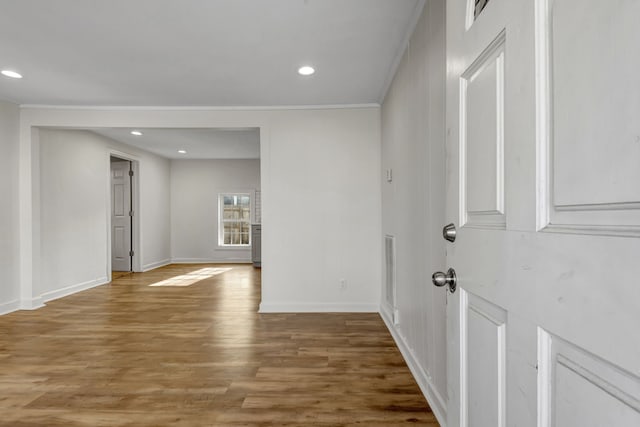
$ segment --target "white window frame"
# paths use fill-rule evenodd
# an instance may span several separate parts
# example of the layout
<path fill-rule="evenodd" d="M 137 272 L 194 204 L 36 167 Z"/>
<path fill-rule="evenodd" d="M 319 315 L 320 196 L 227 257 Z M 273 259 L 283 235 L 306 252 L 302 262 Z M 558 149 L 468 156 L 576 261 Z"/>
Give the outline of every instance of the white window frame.
<path fill-rule="evenodd" d="M 218 246 L 226 248 L 250 248 L 252 243 L 251 239 L 252 209 L 253 202 L 251 194 L 246 192 L 226 192 L 218 194 Z M 223 212 L 224 202 L 224 197 L 233 197 L 235 196 L 247 196 L 249 199 L 249 218 L 246 220 L 225 220 Z M 224 227 L 225 223 L 235 223 L 238 222 L 246 222 L 248 226 L 248 244 L 228 244 L 224 243 Z"/>

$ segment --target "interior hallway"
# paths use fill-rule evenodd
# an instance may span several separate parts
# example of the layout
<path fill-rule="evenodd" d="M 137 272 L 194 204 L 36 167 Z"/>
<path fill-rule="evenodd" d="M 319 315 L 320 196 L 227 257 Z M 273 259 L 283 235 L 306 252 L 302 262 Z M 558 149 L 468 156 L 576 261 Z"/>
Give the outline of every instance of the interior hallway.
<path fill-rule="evenodd" d="M 0 318 L 0 425 L 15 426 L 161 426 L 384 426 L 409 425 L 438 426 L 437 422 L 390 335 L 378 314 L 257 314 L 260 297 L 260 271 L 248 265 L 172 265 L 144 273 L 118 274 L 112 283 L 49 302 L 46 307 L 33 311 L 18 311 Z"/>

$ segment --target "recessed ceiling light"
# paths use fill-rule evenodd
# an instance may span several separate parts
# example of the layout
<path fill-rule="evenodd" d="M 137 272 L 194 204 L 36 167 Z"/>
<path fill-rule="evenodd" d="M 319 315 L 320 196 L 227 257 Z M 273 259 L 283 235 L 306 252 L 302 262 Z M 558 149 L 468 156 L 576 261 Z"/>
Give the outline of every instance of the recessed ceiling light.
<path fill-rule="evenodd" d="M 1 73 L 4 76 L 16 79 L 21 79 L 23 76 L 20 74 L 14 71 L 10 70 L 2 70 Z"/>
<path fill-rule="evenodd" d="M 178 153 L 182 154 L 186 154 L 187 152 L 186 150 L 180 149 L 182 150 L 178 150 Z"/>
<path fill-rule="evenodd" d="M 301 75 L 305 76 L 309 76 L 315 73 L 315 69 L 313 67 L 309 66 L 303 66 L 298 69 L 298 73 Z"/>
<path fill-rule="evenodd" d="M 131 131 L 130 133 L 133 135 L 137 136 L 141 136 L 143 135 L 141 131 L 135 130 Z"/>

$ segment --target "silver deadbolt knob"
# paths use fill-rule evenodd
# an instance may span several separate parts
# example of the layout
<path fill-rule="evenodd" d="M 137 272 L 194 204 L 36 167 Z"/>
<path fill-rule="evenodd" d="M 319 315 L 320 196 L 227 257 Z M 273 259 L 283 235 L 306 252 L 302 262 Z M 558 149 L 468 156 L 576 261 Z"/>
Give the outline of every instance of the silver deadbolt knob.
<path fill-rule="evenodd" d="M 443 228 L 443 238 L 448 241 L 453 243 L 456 239 L 456 235 L 457 233 L 455 225 L 456 224 L 450 223 Z"/>
<path fill-rule="evenodd" d="M 455 292 L 457 285 L 457 279 L 455 271 L 452 267 L 446 273 L 440 272 L 435 272 L 432 276 L 432 282 L 435 286 L 440 287 L 447 285 L 450 292 L 453 293 Z"/>

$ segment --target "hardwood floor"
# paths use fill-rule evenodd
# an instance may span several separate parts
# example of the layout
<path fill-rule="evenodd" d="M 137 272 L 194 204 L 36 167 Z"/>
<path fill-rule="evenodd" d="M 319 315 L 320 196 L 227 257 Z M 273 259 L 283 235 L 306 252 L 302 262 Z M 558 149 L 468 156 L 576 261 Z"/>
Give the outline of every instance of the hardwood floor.
<path fill-rule="evenodd" d="M 48 303 L 44 308 L 34 311 L 20 311 L 0 317 L 0 425 L 7 426 L 254 426 L 362 426 L 439 425 L 378 314 L 257 314 L 260 297 L 260 270 L 247 265 L 172 265 L 146 273 L 121 273 L 112 283 Z"/>

